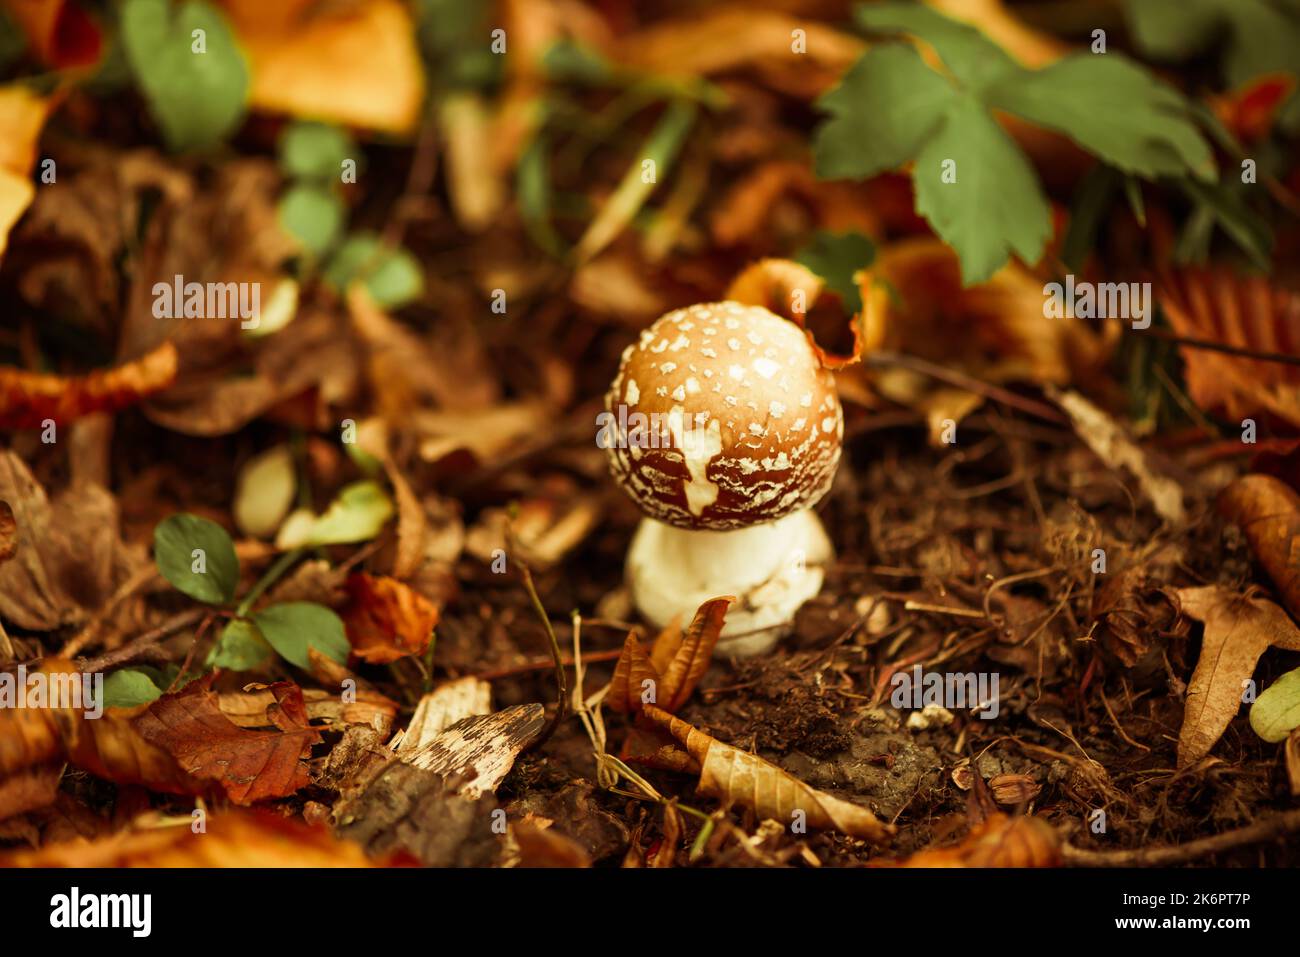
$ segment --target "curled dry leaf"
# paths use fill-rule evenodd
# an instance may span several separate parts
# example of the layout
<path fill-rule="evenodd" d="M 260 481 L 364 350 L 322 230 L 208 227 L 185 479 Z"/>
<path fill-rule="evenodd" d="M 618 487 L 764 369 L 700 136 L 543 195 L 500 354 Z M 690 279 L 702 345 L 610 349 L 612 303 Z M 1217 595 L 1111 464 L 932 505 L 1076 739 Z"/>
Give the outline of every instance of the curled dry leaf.
<path fill-rule="evenodd" d="M 1279 606 L 1252 593 L 1240 594 L 1217 585 L 1181 589 L 1177 592 L 1184 613 L 1205 623 L 1201 653 L 1187 692 L 1184 719 L 1179 735 L 1177 765 L 1183 767 L 1207 755 L 1241 707 L 1243 694 L 1259 659 L 1271 645 L 1300 652 L 1300 630 Z"/>
<path fill-rule="evenodd" d="M 59 424 L 72 422 L 90 413 L 123 409 L 169 387 L 176 378 L 178 359 L 175 347 L 168 340 L 138 359 L 108 370 L 92 372 L 82 376 L 67 376 L 33 373 L 11 368 L 0 368 L 0 428 L 41 428 L 47 419 Z"/>
<path fill-rule="evenodd" d="M 267 812 L 231 811 L 208 816 L 204 833 L 194 833 L 188 825 L 163 827 L 149 826 L 147 818 L 140 822 L 141 826 L 95 840 L 75 839 L 52 844 L 35 850 L 23 850 L 0 855 L 0 867 L 39 867 L 112 868 L 135 867 L 169 868 L 254 867 L 371 867 L 385 864 L 370 861 L 356 844 L 336 839 L 325 826 L 308 826 Z"/>
<path fill-rule="evenodd" d="M 961 842 L 949 847 L 924 849 L 901 862 L 898 866 L 912 868 L 1056 867 L 1061 863 L 1060 837 L 1052 826 L 1039 818 L 1031 816 L 1013 817 L 998 813 L 992 815 L 971 830 Z"/>
<path fill-rule="evenodd" d="M 1274 584 L 1284 604 L 1293 615 L 1300 616 L 1300 497 L 1289 485 L 1269 475 L 1250 474 L 1237 478 L 1220 493 L 1216 505 L 1219 512 L 1242 529 L 1257 560 Z"/>
<path fill-rule="evenodd" d="M 725 622 L 727 607 L 736 600 L 732 595 L 707 600 L 698 609 L 689 628 L 683 633 L 675 621 L 658 636 L 651 656 L 647 654 L 634 634 L 629 633 L 618 661 L 606 700 L 613 710 L 628 713 L 640 712 L 648 681 L 653 692 L 651 700 L 670 713 L 675 713 L 688 699 L 708 668 L 713 651 Z"/>
<path fill-rule="evenodd" d="M 675 713 L 688 699 L 709 667 L 713 652 L 723 628 L 728 607 L 737 600 L 734 596 L 724 596 L 706 601 L 699 607 L 678 648 L 664 671 L 658 699 L 669 713 Z"/>
<path fill-rule="evenodd" d="M 1262 352 L 1294 356 L 1300 353 L 1300 292 L 1273 286 L 1268 277 L 1238 274 L 1225 268 L 1191 267 L 1163 276 L 1156 295 L 1172 327 L 1179 335 Z M 1294 426 L 1300 426 L 1300 368 L 1282 363 L 1262 361 L 1200 348 L 1179 347 L 1185 364 L 1188 395 L 1197 406 L 1235 421 L 1268 412 Z"/>
<path fill-rule="evenodd" d="M 852 346 L 848 353 L 839 355 L 830 353 L 819 344 L 808 326 L 808 318 L 824 289 L 824 281 L 802 264 L 782 259 L 764 259 L 746 268 L 732 281 L 725 298 L 749 305 L 757 305 L 794 322 L 803 329 L 818 360 L 827 368 L 837 370 L 859 361 L 863 353 L 864 341 L 856 317 L 848 323 L 852 338 Z"/>
<path fill-rule="evenodd" d="M 868 808 L 839 799 L 813 788 L 759 757 L 718 741 L 654 705 L 646 705 L 642 712 L 651 720 L 671 733 L 702 767 L 698 791 L 728 803 L 739 804 L 753 809 L 760 819 L 770 818 L 787 824 L 802 813 L 810 827 L 838 830 L 846 834 L 878 843 L 886 841 L 895 831 L 894 826 L 882 824 Z"/>
<path fill-rule="evenodd" d="M 648 681 L 650 689 L 660 686 L 660 675 L 634 633 L 629 632 L 616 665 L 605 702 L 612 710 L 623 713 L 634 713 L 640 710 Z"/>
<path fill-rule="evenodd" d="M 348 578 L 346 587 L 351 602 L 343 609 L 342 616 L 354 654 L 366 662 L 382 664 L 413 655 L 423 655 L 427 650 L 439 618 L 439 608 L 405 584 L 393 578 L 357 573 Z"/>

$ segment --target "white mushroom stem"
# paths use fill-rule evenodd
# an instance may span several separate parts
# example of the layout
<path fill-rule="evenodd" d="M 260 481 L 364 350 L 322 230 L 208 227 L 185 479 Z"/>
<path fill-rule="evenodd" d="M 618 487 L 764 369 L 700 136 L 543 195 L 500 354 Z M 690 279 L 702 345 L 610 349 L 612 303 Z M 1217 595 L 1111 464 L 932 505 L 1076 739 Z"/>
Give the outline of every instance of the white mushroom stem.
<path fill-rule="evenodd" d="M 825 567 L 833 557 L 833 547 L 817 515 L 807 508 L 771 522 L 731 531 L 686 530 L 645 518 L 639 526 L 629 549 L 626 572 L 635 605 L 650 622 L 661 628 L 679 614 L 687 624 L 700 604 L 711 598 L 734 594 L 738 600 L 730 609 L 714 657 L 749 656 L 767 652 L 789 628 L 796 610 L 822 588 Z"/>

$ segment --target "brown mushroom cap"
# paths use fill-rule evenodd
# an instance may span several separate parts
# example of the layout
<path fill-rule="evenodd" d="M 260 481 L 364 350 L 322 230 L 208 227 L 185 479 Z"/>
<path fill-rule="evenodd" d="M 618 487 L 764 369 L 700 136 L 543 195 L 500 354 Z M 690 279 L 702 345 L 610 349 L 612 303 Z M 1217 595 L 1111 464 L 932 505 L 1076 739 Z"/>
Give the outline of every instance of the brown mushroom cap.
<path fill-rule="evenodd" d="M 763 308 L 728 301 L 695 305 L 663 315 L 624 352 L 621 367 L 606 398 L 606 445 L 614 477 L 649 517 L 681 528 L 727 530 L 772 521 L 816 502 L 828 491 L 840 456 L 843 420 L 832 373 L 822 366 L 801 328 Z"/>

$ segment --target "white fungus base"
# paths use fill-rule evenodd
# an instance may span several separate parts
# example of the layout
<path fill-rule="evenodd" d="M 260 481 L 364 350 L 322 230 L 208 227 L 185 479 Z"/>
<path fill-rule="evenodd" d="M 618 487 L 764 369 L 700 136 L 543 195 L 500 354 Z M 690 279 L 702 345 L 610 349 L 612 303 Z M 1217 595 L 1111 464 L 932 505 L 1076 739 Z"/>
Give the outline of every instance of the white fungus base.
<path fill-rule="evenodd" d="M 767 652 L 787 632 L 797 608 L 819 592 L 824 580 L 824 569 L 833 557 L 833 548 L 817 515 L 804 509 L 772 522 L 733 531 L 684 530 L 645 517 L 641 522 L 629 548 L 626 572 L 634 603 L 643 616 L 659 629 L 680 614 L 685 627 L 704 600 L 732 594 L 738 599 L 728 610 L 725 626 L 714 657 L 746 657 Z"/>

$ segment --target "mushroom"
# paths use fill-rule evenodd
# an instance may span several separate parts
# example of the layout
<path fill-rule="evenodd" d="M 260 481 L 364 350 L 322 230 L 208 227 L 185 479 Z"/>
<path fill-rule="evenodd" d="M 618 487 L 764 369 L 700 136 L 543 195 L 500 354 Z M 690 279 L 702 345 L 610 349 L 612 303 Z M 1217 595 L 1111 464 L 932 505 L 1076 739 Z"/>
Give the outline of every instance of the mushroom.
<path fill-rule="evenodd" d="M 663 315 L 627 349 L 607 397 L 598 443 L 608 450 L 613 477 L 645 513 L 628 550 L 626 573 L 633 599 L 642 616 L 660 628 L 680 614 L 688 619 L 703 601 L 723 594 L 737 596 L 714 654 L 720 656 L 761 654 L 787 631 L 796 609 L 819 591 L 834 549 L 812 508 L 830 487 L 840 456 L 844 421 L 832 373 L 824 367 L 803 329 L 763 308 L 730 301 L 695 305 Z"/>

